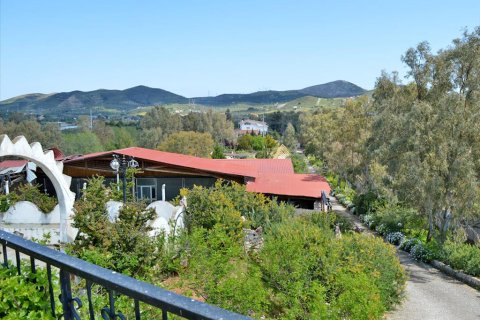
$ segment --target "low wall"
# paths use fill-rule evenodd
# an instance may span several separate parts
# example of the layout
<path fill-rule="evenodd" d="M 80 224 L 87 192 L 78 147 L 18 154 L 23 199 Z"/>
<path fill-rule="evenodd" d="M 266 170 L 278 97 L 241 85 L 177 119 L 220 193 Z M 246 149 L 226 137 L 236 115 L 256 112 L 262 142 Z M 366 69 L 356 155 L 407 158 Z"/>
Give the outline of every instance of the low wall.
<path fill-rule="evenodd" d="M 58 204 L 51 213 L 44 213 L 33 203 L 25 201 L 19 201 L 12 206 L 5 212 L 0 214 L 0 228 L 8 232 L 14 233 L 18 234 L 27 239 L 35 238 L 40 240 L 44 239 L 44 235 L 50 234 L 50 240 L 48 244 L 55 244 L 59 242 L 60 238 L 60 209 Z"/>

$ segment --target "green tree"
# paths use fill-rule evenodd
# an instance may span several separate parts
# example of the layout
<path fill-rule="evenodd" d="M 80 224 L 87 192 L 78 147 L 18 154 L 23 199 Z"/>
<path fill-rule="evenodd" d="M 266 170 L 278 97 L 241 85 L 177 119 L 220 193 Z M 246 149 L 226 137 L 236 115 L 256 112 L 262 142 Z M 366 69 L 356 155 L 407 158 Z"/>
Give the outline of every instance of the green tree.
<path fill-rule="evenodd" d="M 108 126 L 105 122 L 101 120 L 97 120 L 96 122 L 95 120 L 93 127 L 93 131 L 99 139 L 102 145 L 105 146 L 109 146 L 111 145 L 115 135 L 113 130 L 112 127 Z"/>
<path fill-rule="evenodd" d="M 42 126 L 43 135 L 42 142 L 43 146 L 47 148 L 54 147 L 60 148 L 62 144 L 63 137 L 60 130 L 58 125 L 55 123 L 47 123 Z"/>
<path fill-rule="evenodd" d="M 252 148 L 253 137 L 249 134 L 245 134 L 237 139 L 237 144 L 239 149 L 242 150 L 251 150 Z"/>
<path fill-rule="evenodd" d="M 215 144 L 212 155 L 213 160 L 214 159 L 223 159 L 227 158 L 225 156 L 223 147 L 218 144 Z"/>
<path fill-rule="evenodd" d="M 124 127 L 115 127 L 113 130 L 114 134 L 113 138 L 107 146 L 107 149 L 118 149 L 130 147 L 135 146 L 136 144 L 134 139 L 128 130 Z"/>
<path fill-rule="evenodd" d="M 156 128 L 143 129 L 142 132 L 140 139 L 140 145 L 146 148 L 155 149 L 157 149 L 163 140 L 164 139 L 164 135 L 162 130 L 161 127 L 154 127 Z"/>
<path fill-rule="evenodd" d="M 200 133 L 189 131 L 181 131 L 172 134 L 167 137 L 160 145 L 157 149 L 164 151 L 179 153 L 201 157 L 210 157 L 211 152 L 213 151 L 214 143 L 213 139 L 209 133 Z"/>
<path fill-rule="evenodd" d="M 298 142 L 296 138 L 295 127 L 294 129 L 293 125 L 289 122 L 283 134 L 283 144 L 288 148 L 293 151 L 296 149 L 296 146 Z"/>
<path fill-rule="evenodd" d="M 149 110 L 145 116 L 142 119 L 139 126 L 143 129 L 157 128 L 160 127 L 166 136 L 172 133 L 182 130 L 182 121 L 179 114 L 172 114 L 164 107 L 157 106 Z"/>
<path fill-rule="evenodd" d="M 85 154 L 102 151 L 104 150 L 103 146 L 98 138 L 93 132 L 89 131 L 82 132 L 68 133 L 63 134 L 63 143 L 61 149 L 66 155 L 79 154 Z"/>
<path fill-rule="evenodd" d="M 370 134 L 371 117 L 368 115 L 369 111 L 369 102 L 367 97 L 360 97 L 355 99 L 350 99 L 345 102 L 342 108 L 335 110 L 323 110 L 312 115 L 305 115 L 300 118 L 300 135 L 307 154 L 312 154 L 323 161 L 328 167 L 332 171 L 340 175 L 343 179 L 353 181 L 358 173 L 363 170 L 365 144 Z"/>
<path fill-rule="evenodd" d="M 80 130 L 83 131 L 89 131 L 94 128 L 91 128 L 91 118 L 87 115 L 80 115 L 78 118 L 77 124 Z"/>
<path fill-rule="evenodd" d="M 415 82 L 405 86 L 400 84 L 396 75 L 383 75 L 377 82 L 374 94 L 372 135 L 369 141 L 369 157 L 386 168 L 385 184 L 393 190 L 400 201 L 414 207 L 428 218 L 428 239 L 437 234 L 442 243 L 445 239 L 449 224 L 457 224 L 480 216 L 479 182 L 479 161 L 480 109 L 480 58 L 478 54 L 480 47 L 480 27 L 471 33 L 466 32 L 461 39 L 455 39 L 452 47 L 442 51 L 435 55 L 430 53 L 428 44 L 422 43 L 415 48 L 409 49 L 403 59 L 410 69 L 409 74 Z"/>
<path fill-rule="evenodd" d="M 229 108 L 227 108 L 227 110 L 225 112 L 226 120 L 228 121 L 232 121 L 232 116 L 231 112 Z"/>

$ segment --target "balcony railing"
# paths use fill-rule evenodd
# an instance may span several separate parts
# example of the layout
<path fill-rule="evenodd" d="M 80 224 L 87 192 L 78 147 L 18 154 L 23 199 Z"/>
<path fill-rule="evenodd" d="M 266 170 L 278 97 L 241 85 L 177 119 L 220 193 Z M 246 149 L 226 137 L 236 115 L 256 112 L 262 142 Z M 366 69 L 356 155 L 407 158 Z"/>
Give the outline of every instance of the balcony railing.
<path fill-rule="evenodd" d="M 11 253 L 15 253 L 15 261 L 18 274 L 21 274 L 21 254 L 29 256 L 31 271 L 36 273 L 37 259 L 45 264 L 48 278 L 50 302 L 52 316 L 56 317 L 63 316 L 64 320 L 80 319 L 78 308 L 83 305 L 82 301 L 77 297 L 72 296 L 71 281 L 71 274 L 86 280 L 86 295 L 88 306 L 89 319 L 96 319 L 100 314 L 103 319 L 127 319 L 120 310 L 116 311 L 115 302 L 115 296 L 121 294 L 133 299 L 135 319 L 141 319 L 140 301 L 161 310 L 162 320 L 168 319 L 169 315 L 173 314 L 188 319 L 250 319 L 250 318 L 174 293 L 158 287 L 112 271 L 22 238 L 13 234 L 0 230 L 0 241 L 2 245 L 3 261 L 3 267 L 9 267 L 8 247 Z M 108 306 L 96 311 L 92 302 L 92 284 L 101 285 L 108 293 Z M 59 300 L 62 306 L 62 315 L 56 314 L 54 285 L 52 279 L 52 267 L 58 268 L 59 272 L 60 291 Z"/>

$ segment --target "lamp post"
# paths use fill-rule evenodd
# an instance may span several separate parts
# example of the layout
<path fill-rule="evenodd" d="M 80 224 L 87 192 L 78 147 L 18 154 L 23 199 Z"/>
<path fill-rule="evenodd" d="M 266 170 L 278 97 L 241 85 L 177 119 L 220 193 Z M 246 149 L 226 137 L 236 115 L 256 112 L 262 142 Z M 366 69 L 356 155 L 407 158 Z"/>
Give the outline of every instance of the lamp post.
<path fill-rule="evenodd" d="M 139 165 L 137 161 L 132 157 L 127 161 L 124 154 L 121 159 L 120 156 L 115 154 L 113 154 L 113 159 L 110 163 L 110 167 L 116 172 L 117 176 L 117 184 L 118 182 L 118 173 L 122 174 L 123 183 L 123 203 L 126 203 L 126 172 L 128 168 L 137 168 Z"/>

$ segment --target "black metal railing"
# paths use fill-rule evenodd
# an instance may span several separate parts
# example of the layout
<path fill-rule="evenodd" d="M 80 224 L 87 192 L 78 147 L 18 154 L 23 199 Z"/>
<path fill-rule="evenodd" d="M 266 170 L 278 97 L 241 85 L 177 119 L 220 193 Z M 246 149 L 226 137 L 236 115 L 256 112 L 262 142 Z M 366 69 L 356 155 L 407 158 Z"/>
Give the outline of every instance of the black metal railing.
<path fill-rule="evenodd" d="M 9 267 L 7 248 L 11 248 L 15 253 L 15 261 L 18 274 L 21 274 L 21 254 L 29 256 L 30 260 L 31 272 L 36 273 L 36 259 L 45 263 L 49 286 L 48 290 L 52 315 L 57 317 L 62 316 L 64 320 L 80 319 L 78 310 L 83 304 L 79 297 L 72 297 L 71 276 L 75 275 L 86 280 L 86 290 L 89 319 L 96 319 L 95 312 L 92 300 L 92 284 L 101 285 L 108 293 L 108 305 L 99 311 L 102 318 L 107 320 L 126 319 L 121 310 L 115 310 L 115 295 L 122 294 L 134 300 L 133 304 L 135 319 L 141 319 L 140 302 L 147 304 L 161 310 L 162 320 L 168 319 L 169 314 L 177 315 L 187 319 L 251 319 L 244 316 L 201 302 L 115 272 L 55 250 L 49 248 L 7 232 L 0 230 L 0 243 L 2 244 L 3 262 L 3 267 Z M 62 315 L 56 314 L 54 286 L 52 279 L 52 267 L 58 268 L 60 289 L 59 299 L 62 306 Z"/>

